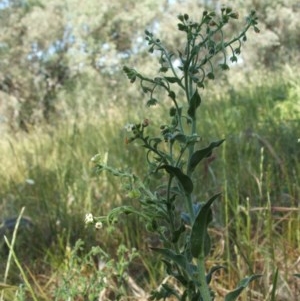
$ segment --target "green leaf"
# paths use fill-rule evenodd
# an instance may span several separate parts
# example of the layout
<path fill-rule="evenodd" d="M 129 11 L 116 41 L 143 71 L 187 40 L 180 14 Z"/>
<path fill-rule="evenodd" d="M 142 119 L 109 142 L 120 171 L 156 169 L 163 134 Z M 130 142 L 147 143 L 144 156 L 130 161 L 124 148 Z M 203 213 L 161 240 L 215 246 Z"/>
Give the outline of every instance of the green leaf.
<path fill-rule="evenodd" d="M 182 186 L 184 190 L 187 194 L 191 194 L 193 190 L 193 183 L 189 176 L 188 176 L 181 171 L 178 167 L 176 167 L 169 165 L 164 165 L 160 167 L 160 169 L 164 169 L 170 174 L 173 176 L 175 176 Z"/>
<path fill-rule="evenodd" d="M 163 248 L 155 248 L 151 247 L 150 249 L 162 255 L 166 258 L 172 261 L 182 268 L 187 272 L 190 274 L 190 265 L 187 260 L 185 256 L 180 254 L 177 254 L 173 251 L 169 249 Z"/>
<path fill-rule="evenodd" d="M 195 151 L 192 155 L 189 162 L 189 168 L 191 172 L 193 172 L 198 164 L 199 164 L 201 160 L 205 158 L 210 156 L 212 154 L 212 150 L 220 145 L 226 140 L 224 139 L 214 142 L 212 142 L 208 147 Z"/>
<path fill-rule="evenodd" d="M 248 286 L 250 282 L 256 279 L 261 277 L 263 275 L 252 275 L 252 276 L 245 278 L 241 281 L 236 289 L 228 293 L 225 297 L 225 301 L 235 301 L 243 290 Z"/>
<path fill-rule="evenodd" d="M 294 277 L 300 278 L 300 273 L 297 273 L 293 275 L 296 276 Z"/>
<path fill-rule="evenodd" d="M 175 77 L 163 77 L 170 83 L 179 83 L 180 85 L 181 82 L 179 78 Z"/>
<path fill-rule="evenodd" d="M 127 68 L 129 67 L 125 66 L 124 65 L 123 70 L 127 76 L 131 83 L 133 83 L 135 81 L 138 74 L 136 70 L 132 68 Z"/>
<path fill-rule="evenodd" d="M 177 267 L 174 269 L 174 265 L 172 264 L 168 261 L 164 259 L 162 259 L 162 261 L 166 266 L 166 271 L 168 275 L 172 276 L 176 279 L 182 284 L 187 287 L 189 279 L 185 278 L 187 277 L 183 275 L 179 273 L 178 274 Z"/>
<path fill-rule="evenodd" d="M 207 256 L 210 250 L 210 239 L 207 231 L 208 225 L 212 220 L 212 215 L 211 206 L 215 199 L 219 197 L 220 192 L 209 199 L 200 209 L 197 215 L 192 227 L 191 238 L 190 237 L 191 243 L 191 252 L 193 256 L 197 258 L 200 256 Z"/>
<path fill-rule="evenodd" d="M 189 105 L 188 111 L 187 111 L 189 116 L 194 119 L 195 118 L 195 114 L 198 107 L 200 106 L 201 102 L 201 98 L 199 94 L 197 88 L 191 99 Z"/>

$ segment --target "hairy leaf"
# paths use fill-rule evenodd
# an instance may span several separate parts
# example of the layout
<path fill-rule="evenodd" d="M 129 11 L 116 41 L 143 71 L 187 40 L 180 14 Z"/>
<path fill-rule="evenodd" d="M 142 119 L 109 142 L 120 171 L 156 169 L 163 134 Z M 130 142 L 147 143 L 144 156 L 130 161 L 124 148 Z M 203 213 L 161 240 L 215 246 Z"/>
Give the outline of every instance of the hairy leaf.
<path fill-rule="evenodd" d="M 173 251 L 169 249 L 163 248 L 149 248 L 152 250 L 160 254 L 169 260 L 173 261 L 175 263 L 184 270 L 190 274 L 191 272 L 190 265 L 187 260 L 185 256 L 180 254 L 177 254 Z"/>
<path fill-rule="evenodd" d="M 201 208 L 197 215 L 192 227 L 191 238 L 191 252 L 194 257 L 204 256 L 208 255 L 210 248 L 210 239 L 207 230 L 208 225 L 212 220 L 212 212 L 210 207 L 216 198 L 219 197 L 220 193 L 210 198 Z"/>

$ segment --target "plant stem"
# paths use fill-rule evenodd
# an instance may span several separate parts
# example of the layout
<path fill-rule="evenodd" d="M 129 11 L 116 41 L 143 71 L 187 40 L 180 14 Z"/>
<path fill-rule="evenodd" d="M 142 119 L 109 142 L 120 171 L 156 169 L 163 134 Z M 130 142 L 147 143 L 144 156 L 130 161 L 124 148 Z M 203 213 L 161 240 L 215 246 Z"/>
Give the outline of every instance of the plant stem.
<path fill-rule="evenodd" d="M 187 210 L 188 210 L 191 222 L 192 225 L 195 219 L 195 215 L 193 205 L 192 199 L 191 195 L 187 195 L 186 200 Z"/>
<path fill-rule="evenodd" d="M 207 283 L 206 278 L 205 259 L 204 257 L 200 257 L 197 262 L 200 285 L 200 288 L 199 288 L 201 295 L 203 301 L 212 301 L 212 299 L 208 284 Z"/>

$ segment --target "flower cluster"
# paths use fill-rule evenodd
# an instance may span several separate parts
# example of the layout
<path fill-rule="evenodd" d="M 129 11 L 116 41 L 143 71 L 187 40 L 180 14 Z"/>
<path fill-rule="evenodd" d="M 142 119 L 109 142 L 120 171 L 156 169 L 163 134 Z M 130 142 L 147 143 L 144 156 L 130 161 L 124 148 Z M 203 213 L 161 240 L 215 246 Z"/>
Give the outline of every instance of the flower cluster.
<path fill-rule="evenodd" d="M 134 135 L 128 138 L 127 136 L 125 139 L 125 144 L 128 144 L 138 138 L 142 138 L 143 136 L 144 128 L 148 126 L 149 124 L 149 119 L 145 119 L 140 123 L 135 124 L 129 123 L 124 126 L 124 129 L 128 132 L 132 132 L 133 134 Z"/>
<path fill-rule="evenodd" d="M 85 216 L 85 224 L 93 224 L 95 221 L 95 219 L 92 213 L 87 213 Z M 99 221 L 95 223 L 95 227 L 97 230 L 102 229 L 103 225 L 102 222 Z"/>

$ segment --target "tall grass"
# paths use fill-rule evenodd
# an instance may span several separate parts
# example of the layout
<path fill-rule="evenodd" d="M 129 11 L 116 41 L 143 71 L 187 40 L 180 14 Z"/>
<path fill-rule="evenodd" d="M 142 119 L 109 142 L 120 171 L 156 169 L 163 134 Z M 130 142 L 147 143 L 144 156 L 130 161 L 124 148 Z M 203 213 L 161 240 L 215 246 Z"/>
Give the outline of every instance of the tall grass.
<path fill-rule="evenodd" d="M 229 289 L 243 276 L 252 272 L 264 274 L 263 281 L 251 287 L 241 300 L 268 300 L 273 293 L 271 288 L 275 273 L 278 267 L 277 288 L 277 300 L 299 300 L 299 284 L 293 274 L 300 272 L 298 259 L 300 250 L 300 216 L 299 212 L 300 192 L 300 146 L 298 139 L 300 135 L 299 82 L 291 70 L 291 76 L 273 75 L 257 75 L 256 79 L 230 88 L 207 92 L 200 111 L 199 124 L 203 146 L 215 138 L 226 138 L 227 142 L 200 167 L 204 169 L 198 175 L 200 184 L 196 186 L 199 199 L 205 200 L 211 192 L 222 191 L 222 200 L 215 205 L 216 220 L 211 230 L 214 237 L 214 245 L 210 265 L 218 263 L 228 266 L 227 272 L 220 272 L 212 282 L 220 297 L 225 295 L 224 287 Z M 160 263 L 151 261 L 147 256 L 149 243 L 155 243 L 155 239 L 145 232 L 137 219 L 126 217 L 116 225 L 116 230 L 94 232 L 84 227 L 84 214 L 90 212 L 103 214 L 116 205 L 129 202 L 122 190 L 122 183 L 118 183 L 110 174 L 98 179 L 93 173 L 90 158 L 97 153 L 107 154 L 107 159 L 118 168 L 133 168 L 135 173 L 142 175 L 143 149 L 133 144 L 125 145 L 126 132 L 122 129 L 126 123 L 140 121 L 144 116 L 150 119 L 150 130 L 159 132 L 160 118 L 156 110 L 131 110 L 137 104 L 127 103 L 126 93 L 116 106 L 107 102 L 107 112 L 103 101 L 100 111 L 94 110 L 63 122 L 55 127 L 43 127 L 32 130 L 30 134 L 3 137 L 1 141 L 0 175 L 1 219 L 17 216 L 21 208 L 25 207 L 25 214 L 33 220 L 34 228 L 29 232 L 24 232 L 23 242 L 15 245 L 15 254 L 26 268 L 37 290 L 44 290 L 43 299 L 53 300 L 55 285 L 64 272 L 62 265 L 78 239 L 82 239 L 85 243 L 78 256 L 85 253 L 94 245 L 98 245 L 115 257 L 115 247 L 122 241 L 128 248 L 136 247 L 142 255 L 133 264 L 130 270 L 138 283 L 147 288 L 157 281 L 162 267 Z M 11 267 L 8 283 L 18 285 L 22 282 L 15 267 Z M 7 255 L 4 250 L 0 250 L 3 260 Z"/>

